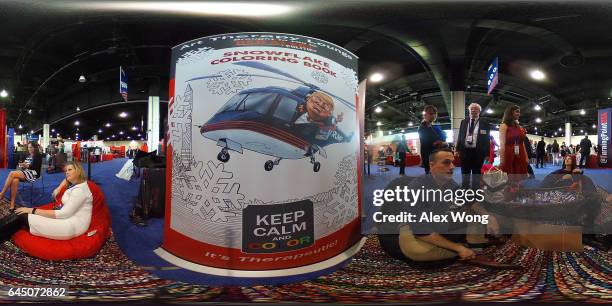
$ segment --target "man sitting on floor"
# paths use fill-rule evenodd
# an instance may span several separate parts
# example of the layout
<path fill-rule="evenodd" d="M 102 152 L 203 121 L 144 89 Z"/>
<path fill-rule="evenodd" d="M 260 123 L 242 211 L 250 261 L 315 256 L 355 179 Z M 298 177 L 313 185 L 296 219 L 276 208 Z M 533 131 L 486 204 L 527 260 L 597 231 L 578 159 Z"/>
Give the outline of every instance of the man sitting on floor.
<path fill-rule="evenodd" d="M 450 216 L 450 212 L 465 212 L 471 214 L 485 215 L 486 213 L 478 203 L 473 204 L 457 205 L 445 202 L 443 197 L 434 199 L 430 198 L 427 203 L 419 202 L 411 206 L 405 203 L 391 201 L 384 204 L 389 207 L 402 210 L 417 215 L 413 222 L 399 224 L 399 236 L 395 236 L 399 243 L 399 247 L 403 256 L 412 262 L 425 263 L 429 265 L 443 264 L 458 257 L 462 260 L 467 260 L 479 264 L 505 268 L 513 268 L 508 265 L 504 266 L 483 258 L 478 258 L 473 250 L 465 246 L 467 230 L 467 224 L 462 222 L 453 222 Z M 452 151 L 448 149 L 439 149 L 432 152 L 429 157 L 430 173 L 414 179 L 408 183 L 409 178 L 396 180 L 387 186 L 387 190 L 405 186 L 410 190 L 435 190 L 443 192 L 449 190 L 456 191 L 459 187 L 452 179 L 454 166 L 453 164 L 454 156 Z M 423 214 L 448 215 L 448 222 L 421 222 L 420 218 Z M 499 232 L 499 227 L 494 217 L 489 214 L 487 228 L 494 233 Z M 389 245 L 385 245 L 388 237 L 394 235 L 383 235 L 381 242 L 383 246 L 390 254 L 397 253 L 389 249 Z"/>

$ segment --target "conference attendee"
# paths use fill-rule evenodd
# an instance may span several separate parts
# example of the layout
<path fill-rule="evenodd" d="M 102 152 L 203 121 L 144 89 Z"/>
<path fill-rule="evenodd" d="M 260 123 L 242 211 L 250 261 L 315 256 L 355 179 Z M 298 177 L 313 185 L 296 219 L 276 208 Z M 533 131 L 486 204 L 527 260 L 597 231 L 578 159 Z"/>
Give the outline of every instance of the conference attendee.
<path fill-rule="evenodd" d="M 435 149 L 448 147 L 448 145 L 445 141 L 446 135 L 438 126 L 434 126 L 433 123 L 436 120 L 438 111 L 436 107 L 432 105 L 425 105 L 423 112 L 423 120 L 418 129 L 420 144 L 421 149 L 420 149 L 422 165 L 426 174 L 429 173 L 430 168 L 429 161 L 429 154 L 435 150 Z"/>
<path fill-rule="evenodd" d="M 509 174 L 516 174 L 515 178 L 520 178 L 524 174 L 528 174 L 528 158 L 525 144 L 526 132 L 519 124 L 520 112 L 520 108 L 516 105 L 511 105 L 505 110 L 500 128 L 500 168 L 505 172 Z"/>
<path fill-rule="evenodd" d="M 543 168 L 544 166 L 544 159 L 546 152 L 546 145 L 544 141 L 544 137 L 541 137 L 540 141 L 538 141 L 536 148 L 536 168 Z"/>
<path fill-rule="evenodd" d="M 398 227 L 399 236 L 392 236 L 398 244 L 402 256 L 409 262 L 425 264 L 430 267 L 447 264 L 451 260 L 458 258 L 463 261 L 474 261 L 479 260 L 480 264 L 487 265 L 488 258 L 477 258 L 476 253 L 464 244 L 468 239 L 467 233 L 468 229 L 467 223 L 461 222 L 429 222 L 419 221 L 400 224 L 386 225 Z M 447 148 L 433 150 L 428 159 L 430 163 L 430 174 L 426 174 L 411 180 L 407 178 L 401 178 L 391 183 L 386 189 L 395 191 L 395 186 L 405 186 L 410 190 L 415 189 L 436 190 L 456 190 L 460 187 L 453 181 L 454 157 L 453 151 Z M 482 207 L 476 204 L 472 205 L 466 204 L 461 206 L 450 203 L 441 198 L 434 197 L 425 202 L 421 202 L 413 207 L 392 201 L 382 204 L 393 208 L 397 208 L 414 213 L 418 216 L 430 212 L 437 215 L 448 215 L 452 212 L 470 211 L 475 215 L 482 215 L 486 213 Z M 499 231 L 499 227 L 493 215 L 488 215 L 489 220 L 488 227 L 493 232 Z M 388 250 L 395 246 L 391 243 L 382 247 Z M 495 266 L 495 263 L 489 260 L 488 264 Z M 394 254 L 398 250 L 389 250 Z"/>
<path fill-rule="evenodd" d="M 563 161 L 567 155 L 569 154 L 569 150 L 565 143 L 566 142 L 562 142 L 562 144 L 560 148 L 560 154 Z"/>
<path fill-rule="evenodd" d="M 587 135 L 584 136 L 586 137 L 582 139 L 580 143 L 580 150 L 581 156 L 579 164 L 580 169 L 581 168 L 585 167 L 590 157 L 590 151 L 592 144 Z"/>
<path fill-rule="evenodd" d="M 559 158 L 560 154 L 560 147 L 556 139 L 553 142 L 551 150 L 553 157 L 553 165 L 558 165 L 560 162 Z"/>
<path fill-rule="evenodd" d="M 42 174 L 40 173 L 42 165 L 42 155 L 38 143 L 34 142 L 30 142 L 28 145 L 28 150 L 29 154 L 25 161 L 18 164 L 18 170 L 11 171 L 7 177 L 4 185 L 0 193 L 0 199 L 2 199 L 9 188 L 11 189 L 9 207 L 10 209 L 14 209 L 15 205 L 15 200 L 17 195 L 19 183 L 27 181 L 30 182 L 34 182 Z"/>
<path fill-rule="evenodd" d="M 461 121 L 458 138 L 456 146 L 461 162 L 462 182 L 462 187 L 466 189 L 470 188 L 474 190 L 479 188 L 481 169 L 484 163 L 489 161 L 490 157 L 490 123 L 485 119 L 480 118 L 481 106 L 476 103 L 471 103 L 468 107 L 469 117 Z"/>
<path fill-rule="evenodd" d="M 64 187 L 67 188 L 61 199 L 58 200 L 55 209 L 41 209 L 25 207 L 18 208 L 11 214 L 0 220 L 0 241 L 8 241 L 20 228 L 27 228 L 32 235 L 58 240 L 68 240 L 81 235 L 85 233 L 89 227 L 91 221 L 93 197 L 86 181 L 86 175 L 83 169 L 79 163 L 74 161 L 67 164 L 65 168 L 65 178 L 53 192 L 55 198 Z"/>
<path fill-rule="evenodd" d="M 495 156 L 496 158 L 495 148 L 498 148 L 499 150 L 499 146 L 492 135 L 489 136 L 490 142 L 489 161 L 490 164 L 494 164 Z"/>
<path fill-rule="evenodd" d="M 399 175 L 405 175 L 405 169 L 406 155 L 408 151 L 407 145 L 406 142 L 405 135 L 402 134 L 401 139 L 398 143 L 397 146 L 396 151 L 398 156 L 399 162 Z"/>
<path fill-rule="evenodd" d="M 535 161 L 535 149 L 532 145 L 530 140 L 526 137 L 524 139 L 524 143 L 528 159 L 527 166 L 527 172 L 530 178 L 535 178 L 535 174 L 533 168 L 531 167 L 531 163 Z"/>

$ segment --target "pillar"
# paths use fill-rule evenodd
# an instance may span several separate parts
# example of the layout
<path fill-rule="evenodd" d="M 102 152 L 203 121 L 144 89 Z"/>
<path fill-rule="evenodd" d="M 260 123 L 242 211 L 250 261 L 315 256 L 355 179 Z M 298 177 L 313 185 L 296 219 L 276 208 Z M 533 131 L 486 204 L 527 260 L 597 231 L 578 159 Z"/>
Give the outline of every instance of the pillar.
<path fill-rule="evenodd" d="M 565 142 L 568 147 L 571 144 L 572 130 L 571 124 L 568 119 L 565 124 Z"/>
<path fill-rule="evenodd" d="M 46 124 L 43 124 L 43 133 L 42 138 L 40 144 L 42 149 L 44 150 L 49 145 L 50 141 L 50 126 L 48 123 L 44 123 Z"/>
<path fill-rule="evenodd" d="M 157 150 L 159 143 L 159 131 L 160 121 L 159 96 L 149 96 L 148 103 L 147 131 L 147 144 L 149 151 Z"/>
<path fill-rule="evenodd" d="M 465 117 L 466 110 L 465 99 L 465 91 L 451 91 L 451 108 L 450 112 L 451 122 L 451 128 L 453 132 L 453 139 L 454 143 L 457 143 L 461 122 Z"/>

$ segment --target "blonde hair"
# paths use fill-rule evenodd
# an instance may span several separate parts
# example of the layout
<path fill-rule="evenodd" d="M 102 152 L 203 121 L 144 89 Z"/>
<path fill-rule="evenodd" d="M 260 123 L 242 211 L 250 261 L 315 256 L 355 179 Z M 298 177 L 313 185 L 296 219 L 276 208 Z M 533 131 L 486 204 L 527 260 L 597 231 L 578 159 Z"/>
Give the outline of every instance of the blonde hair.
<path fill-rule="evenodd" d="M 71 161 L 66 164 L 65 167 L 69 166 L 73 166 L 74 170 L 75 169 L 77 176 L 77 182 L 74 182 L 74 184 L 79 184 L 85 182 L 87 179 L 85 172 L 83 168 L 79 162 L 75 161 Z"/>

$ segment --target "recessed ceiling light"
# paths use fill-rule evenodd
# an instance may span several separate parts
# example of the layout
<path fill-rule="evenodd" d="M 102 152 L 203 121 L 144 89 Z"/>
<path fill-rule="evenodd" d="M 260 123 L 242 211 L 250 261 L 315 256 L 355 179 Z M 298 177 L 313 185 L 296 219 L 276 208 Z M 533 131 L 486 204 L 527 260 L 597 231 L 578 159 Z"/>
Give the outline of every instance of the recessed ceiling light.
<path fill-rule="evenodd" d="M 536 120 L 536 123 L 541 123 L 542 122 L 541 118 L 537 117 L 539 118 L 536 118 L 535 122 Z"/>
<path fill-rule="evenodd" d="M 388 134 L 391 135 L 392 133 L 392 131 L 389 131 Z"/>
<path fill-rule="evenodd" d="M 539 111 L 541 110 L 541 106 L 538 104 L 537 103 L 534 107 L 534 110 Z"/>
<path fill-rule="evenodd" d="M 130 129 L 135 130 L 137 130 L 137 128 L 138 127 L 134 126 Z"/>
<path fill-rule="evenodd" d="M 405 130 L 403 129 L 402 128 L 401 133 L 405 133 Z"/>
<path fill-rule="evenodd" d="M 105 126 L 105 127 L 109 127 L 112 125 L 110 123 L 106 123 Z"/>
<path fill-rule="evenodd" d="M 98 133 L 102 133 L 102 130 L 100 129 L 99 128 Z"/>
<path fill-rule="evenodd" d="M 540 70 L 536 69 L 537 70 L 532 70 L 530 74 L 531 77 L 536 80 L 542 80 L 546 78 L 545 74 Z"/>
<path fill-rule="evenodd" d="M 17 127 L 20 129 L 23 128 L 21 124 Z"/>
<path fill-rule="evenodd" d="M 382 108 L 380 107 L 376 107 L 375 112 L 377 113 L 381 113 L 382 112 Z"/>
<path fill-rule="evenodd" d="M 593 124 L 592 127 L 593 129 L 597 128 L 596 124 Z"/>
<path fill-rule="evenodd" d="M 136 135 L 139 137 L 141 137 L 141 134 Z"/>
<path fill-rule="evenodd" d="M 55 129 L 51 129 L 51 132 L 55 132 Z"/>
<path fill-rule="evenodd" d="M 32 114 L 32 109 L 29 109 L 28 112 L 28 114 Z"/>
<path fill-rule="evenodd" d="M 561 126 L 560 128 L 558 128 L 559 131 L 563 131 L 562 130 Z"/>
<path fill-rule="evenodd" d="M 122 131 L 120 131 L 119 134 L 122 135 L 125 133 Z"/>
<path fill-rule="evenodd" d="M 0 92 L 0 97 L 5 98 L 8 96 L 8 92 L 4 89 Z"/>
<path fill-rule="evenodd" d="M 486 113 L 491 114 L 494 112 L 491 108 L 487 108 Z"/>
<path fill-rule="evenodd" d="M 581 109 L 580 112 L 581 115 L 585 115 L 586 113 L 587 112 L 583 109 Z"/>
<path fill-rule="evenodd" d="M 77 106 L 76 109 L 77 112 L 80 111 L 80 107 Z"/>
<path fill-rule="evenodd" d="M 377 126 L 381 126 L 382 124 L 379 120 L 376 124 Z"/>
<path fill-rule="evenodd" d="M 409 126 L 413 126 L 414 125 L 412 121 L 408 123 Z"/>
<path fill-rule="evenodd" d="M 30 134 L 33 134 L 34 133 L 32 129 L 30 132 Z"/>
<path fill-rule="evenodd" d="M 80 124 L 80 123 L 78 120 L 74 122 L 75 127 L 76 126 L 79 126 Z"/>
<path fill-rule="evenodd" d="M 79 83 L 85 83 L 86 81 L 86 79 L 84 75 L 82 74 L 81 74 L 78 79 Z"/>
<path fill-rule="evenodd" d="M 383 80 L 384 78 L 384 76 L 380 73 L 373 73 L 369 78 L 371 82 L 379 82 Z"/>
<path fill-rule="evenodd" d="M 119 117 L 124 118 L 125 118 L 129 115 L 125 112 L 121 112 L 119 115 Z"/>

